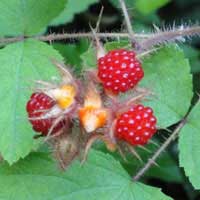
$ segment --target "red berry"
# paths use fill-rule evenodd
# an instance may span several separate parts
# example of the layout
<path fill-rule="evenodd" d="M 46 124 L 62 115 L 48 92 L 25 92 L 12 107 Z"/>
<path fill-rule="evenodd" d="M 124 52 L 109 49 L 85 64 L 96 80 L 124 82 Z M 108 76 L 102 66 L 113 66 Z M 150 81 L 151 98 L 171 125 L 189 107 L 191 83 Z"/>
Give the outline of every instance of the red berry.
<path fill-rule="evenodd" d="M 143 77 L 144 76 L 144 72 L 139 61 L 137 59 L 134 52 L 122 49 L 118 49 L 120 50 L 115 50 L 111 51 L 103 57 L 101 57 L 98 61 L 98 76 L 102 83 L 104 88 L 105 89 L 112 92 L 112 93 L 117 94 L 120 92 L 125 92 L 135 87 L 138 83 Z"/>
<path fill-rule="evenodd" d="M 117 120 L 115 128 L 115 135 L 117 139 L 123 140 L 127 142 L 132 145 L 142 145 L 146 144 L 149 140 L 156 132 L 156 124 L 157 120 L 153 114 L 153 110 L 149 107 L 145 107 L 142 105 L 137 105 L 135 106 L 134 106 L 126 112 L 122 114 L 121 114 Z"/>
<path fill-rule="evenodd" d="M 52 126 L 55 119 L 54 118 L 38 119 L 35 118 L 39 118 L 43 116 L 54 106 L 56 102 L 51 98 L 45 94 L 43 93 L 33 93 L 31 96 L 29 101 L 27 102 L 26 109 L 28 113 L 29 120 L 32 125 L 33 129 L 37 132 L 41 132 L 43 135 L 47 135 L 49 131 Z M 61 124 L 61 122 L 56 125 L 51 134 L 53 134 L 55 133 L 63 127 L 63 121 Z"/>

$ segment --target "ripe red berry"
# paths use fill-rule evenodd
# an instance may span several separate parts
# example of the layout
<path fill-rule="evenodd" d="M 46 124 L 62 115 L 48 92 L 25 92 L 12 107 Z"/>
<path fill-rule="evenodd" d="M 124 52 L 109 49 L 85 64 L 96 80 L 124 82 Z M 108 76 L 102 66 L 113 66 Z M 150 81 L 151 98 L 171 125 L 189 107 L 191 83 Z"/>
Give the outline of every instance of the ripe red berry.
<path fill-rule="evenodd" d="M 103 57 L 101 57 L 98 61 L 98 76 L 102 83 L 104 88 L 105 89 L 112 92 L 112 93 L 117 94 L 120 92 L 125 92 L 135 87 L 138 83 L 143 77 L 144 76 L 144 72 L 139 61 L 137 59 L 134 52 L 123 49 L 118 49 L 120 50 L 115 50 L 111 51 Z"/>
<path fill-rule="evenodd" d="M 134 106 L 126 112 L 120 115 L 118 119 L 117 120 L 115 128 L 115 135 L 117 139 L 123 140 L 127 142 L 132 145 L 142 145 L 146 144 L 149 140 L 156 132 L 156 124 L 157 120 L 153 114 L 153 110 L 149 107 L 145 107 L 142 105 L 137 105 L 135 106 Z"/>
<path fill-rule="evenodd" d="M 30 99 L 27 103 L 26 108 L 28 114 L 29 120 L 32 125 L 33 129 L 37 132 L 39 132 L 44 135 L 47 135 L 54 122 L 55 119 L 53 118 L 39 119 L 43 116 L 54 106 L 56 102 L 51 98 L 45 94 L 43 93 L 33 93 Z M 55 133 L 63 127 L 63 122 L 61 122 L 53 128 L 51 135 Z"/>

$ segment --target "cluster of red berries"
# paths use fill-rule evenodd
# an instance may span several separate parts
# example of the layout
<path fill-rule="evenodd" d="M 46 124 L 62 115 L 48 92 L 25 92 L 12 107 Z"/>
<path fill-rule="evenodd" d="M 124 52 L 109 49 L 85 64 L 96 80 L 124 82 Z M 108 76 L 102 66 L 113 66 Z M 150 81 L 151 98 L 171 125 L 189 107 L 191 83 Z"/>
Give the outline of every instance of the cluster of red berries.
<path fill-rule="evenodd" d="M 138 60 L 134 52 L 123 49 L 115 50 L 108 52 L 105 56 L 98 58 L 98 70 L 96 74 L 104 89 L 107 94 L 116 96 L 120 93 L 124 93 L 134 88 L 144 76 L 144 72 L 142 68 L 141 64 Z M 115 114 L 115 119 L 114 134 L 116 139 L 124 141 L 134 146 L 137 145 L 142 145 L 146 144 L 151 137 L 156 133 L 156 119 L 151 108 L 142 106 L 141 104 L 135 104 L 130 107 L 124 112 L 120 114 Z M 28 113 L 29 119 L 35 131 L 40 133 L 44 135 L 47 135 L 53 123 L 57 119 L 53 118 L 49 118 L 46 112 L 48 110 L 55 106 L 56 101 L 50 97 L 46 94 L 42 93 L 34 93 L 31 97 L 27 104 L 26 108 Z M 99 111 L 100 108 L 98 108 L 98 112 L 94 111 L 95 105 L 88 105 L 89 112 L 97 113 L 96 117 L 100 116 L 99 113 L 102 114 L 101 118 L 106 116 L 106 112 Z M 51 135 L 55 133 L 65 125 L 65 121 L 62 121 L 56 125 L 51 132 Z M 83 114 L 87 113 L 82 109 Z M 105 125 L 101 120 L 100 124 Z M 94 122 L 92 120 L 91 123 L 88 123 L 89 125 Z"/>

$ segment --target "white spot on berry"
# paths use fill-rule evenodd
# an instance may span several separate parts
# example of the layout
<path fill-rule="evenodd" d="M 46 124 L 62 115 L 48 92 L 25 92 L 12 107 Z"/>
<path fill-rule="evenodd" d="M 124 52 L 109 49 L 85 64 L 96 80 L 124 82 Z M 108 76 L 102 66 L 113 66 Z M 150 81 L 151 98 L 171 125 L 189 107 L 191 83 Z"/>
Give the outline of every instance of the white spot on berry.
<path fill-rule="evenodd" d="M 113 70 L 113 67 L 111 66 L 110 65 L 109 70 Z"/>
<path fill-rule="evenodd" d="M 136 70 L 136 71 L 140 72 L 138 71 L 141 71 L 141 68 L 137 67 Z"/>
<path fill-rule="evenodd" d="M 136 122 L 132 119 L 130 119 L 129 122 L 129 124 L 134 124 Z"/>
<path fill-rule="evenodd" d="M 118 83 L 121 82 L 117 79 L 116 81 L 115 79 L 115 83 Z"/>
<path fill-rule="evenodd" d="M 106 84 L 107 86 L 111 86 L 113 84 L 111 82 L 107 82 Z"/>
<path fill-rule="evenodd" d="M 125 51 L 121 54 L 124 55 L 128 54 L 127 53 L 127 51 Z"/>
<path fill-rule="evenodd" d="M 151 124 L 150 123 L 147 123 L 146 122 L 145 127 L 150 128 L 151 126 Z"/>
<path fill-rule="evenodd" d="M 102 77 L 105 78 L 108 76 L 106 74 L 102 74 Z"/>
<path fill-rule="evenodd" d="M 143 106 L 139 105 L 141 106 L 138 106 L 138 110 L 143 110 Z"/>
<path fill-rule="evenodd" d="M 113 55 L 118 56 L 119 56 L 119 53 L 117 52 Z"/>
<path fill-rule="evenodd" d="M 140 114 L 139 116 L 138 114 L 136 117 L 137 120 L 140 120 L 141 118 Z"/>
<path fill-rule="evenodd" d="M 101 64 L 103 65 L 104 63 L 103 59 L 100 63 Z"/>
<path fill-rule="evenodd" d="M 156 121 L 155 117 L 151 117 L 150 120 L 151 122 L 155 122 Z"/>
<path fill-rule="evenodd" d="M 122 132 L 122 129 L 120 128 L 117 129 L 118 132 Z"/>
<path fill-rule="evenodd" d="M 122 86 L 126 86 L 126 82 L 125 84 L 123 81 Z"/>
<path fill-rule="evenodd" d="M 129 66 L 131 69 L 134 68 L 134 63 L 131 63 Z"/>
<path fill-rule="evenodd" d="M 118 70 L 114 73 L 119 74 L 122 72 L 119 70 Z"/>
<path fill-rule="evenodd" d="M 128 114 L 124 114 L 124 117 L 127 118 L 130 116 Z"/>
<path fill-rule="evenodd" d="M 149 114 L 148 113 L 144 113 L 143 117 L 146 118 L 148 118 Z"/>
<path fill-rule="evenodd" d="M 110 74 L 108 77 L 111 79 L 114 77 Z"/>
<path fill-rule="evenodd" d="M 121 68 L 124 69 L 127 67 L 126 63 L 122 63 Z"/>
<path fill-rule="evenodd" d="M 116 59 L 115 64 L 118 64 L 119 62 L 119 60 L 117 60 Z"/>
<path fill-rule="evenodd" d="M 128 130 L 128 127 L 124 127 L 123 130 L 126 131 Z"/>
<path fill-rule="evenodd" d="M 124 73 L 123 76 L 123 78 L 128 78 L 128 73 Z"/>
<path fill-rule="evenodd" d="M 145 111 L 148 113 L 152 113 L 153 112 L 151 108 L 149 108 Z"/>
<path fill-rule="evenodd" d="M 137 130 L 141 130 L 142 128 L 143 127 L 139 126 L 138 125 Z"/>
<path fill-rule="evenodd" d="M 140 139 L 141 138 L 137 136 L 135 139 L 135 141 L 139 141 Z"/>
<path fill-rule="evenodd" d="M 124 60 L 129 60 L 129 58 L 130 57 L 126 56 L 125 55 Z"/>
<path fill-rule="evenodd" d="M 125 120 L 120 120 L 119 122 L 120 124 L 125 122 L 123 121 Z"/>
<path fill-rule="evenodd" d="M 147 132 L 144 132 L 145 137 L 146 136 L 149 136 L 150 134 L 150 133 L 146 131 Z"/>
<path fill-rule="evenodd" d="M 108 57 L 107 62 L 111 62 L 111 58 L 109 58 Z"/>
<path fill-rule="evenodd" d="M 119 89 L 116 85 L 114 88 L 114 90 L 118 90 Z"/>
<path fill-rule="evenodd" d="M 134 132 L 129 132 L 129 136 L 134 136 Z"/>
<path fill-rule="evenodd" d="M 108 68 L 105 66 L 102 67 L 103 71 L 104 70 Z"/>

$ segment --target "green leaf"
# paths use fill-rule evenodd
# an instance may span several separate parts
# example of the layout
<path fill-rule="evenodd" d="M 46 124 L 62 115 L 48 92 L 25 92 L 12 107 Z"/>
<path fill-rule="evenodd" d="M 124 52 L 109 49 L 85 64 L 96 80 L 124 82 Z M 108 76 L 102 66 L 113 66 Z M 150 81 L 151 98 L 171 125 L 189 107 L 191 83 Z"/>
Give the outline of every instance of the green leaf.
<path fill-rule="evenodd" d="M 87 51 L 88 47 L 88 43 L 89 44 L 87 40 L 81 40 L 79 43 L 75 44 L 66 44 L 54 43 L 53 46 L 56 50 L 58 50 L 61 55 L 65 58 L 67 64 L 71 65 L 75 72 L 80 72 L 82 67 L 81 68 L 82 64 L 81 55 L 82 54 Z"/>
<path fill-rule="evenodd" d="M 189 178 L 189 179 L 195 188 L 196 189 L 200 189 L 200 175 L 199 177 L 200 171 L 200 161 L 199 157 L 200 147 L 200 125 L 199 121 L 200 117 L 200 103 L 197 104 L 193 109 L 189 115 L 186 124 L 182 129 L 179 136 L 179 142 L 178 146 L 180 151 L 179 158 L 180 166 L 185 168 L 184 169 L 185 173 Z"/>
<path fill-rule="evenodd" d="M 39 33 L 44 30 L 44 28 L 48 25 L 50 21 L 58 15 L 64 8 L 66 1 L 67 0 L 60 0 L 55 3 L 55 1 L 53 0 L 42 0 L 38 1 L 32 0 L 1 0 L 0 3 L 0 25 L 1 23 L 0 30 L 0 36 L 5 36 L 28 35 L 33 35 Z"/>
<path fill-rule="evenodd" d="M 97 66 L 97 64 L 96 51 L 94 47 L 90 46 L 86 52 L 85 52 L 81 55 L 82 65 L 83 70 L 86 69 L 92 68 L 96 68 Z"/>
<path fill-rule="evenodd" d="M 131 45 L 129 41 L 127 40 L 121 40 L 119 41 L 107 42 L 104 47 L 107 51 L 109 51 L 122 48 L 126 48 L 126 49 L 131 47 Z"/>
<path fill-rule="evenodd" d="M 172 182 L 181 183 L 183 180 L 182 174 L 181 174 L 180 170 L 175 161 L 172 157 L 168 152 L 164 152 L 156 161 L 156 162 L 159 166 L 160 167 L 154 166 L 152 166 L 146 173 L 144 178 L 155 177 L 163 180 L 168 182 Z M 136 157 L 131 154 L 126 154 L 126 162 L 119 153 L 120 152 L 109 153 L 117 160 L 119 160 L 122 165 L 129 173 L 131 175 L 141 169 L 148 160 L 157 149 L 158 147 L 153 144 L 149 144 L 144 147 L 149 150 L 148 151 L 139 148 L 135 148 L 135 150 L 139 155 L 141 158 L 143 162 L 140 162 Z M 107 148 L 104 146 L 106 145 L 99 142 L 95 145 L 95 149 L 105 152 L 107 152 Z"/>
<path fill-rule="evenodd" d="M 127 8 L 134 8 L 134 12 L 135 10 L 140 12 L 141 14 L 146 15 L 150 14 L 160 8 L 165 5 L 169 2 L 171 1 L 169 0 L 147 0 L 149 1 L 145 0 L 125 0 L 125 1 Z M 120 5 L 118 0 L 111 0 L 111 1 L 116 7 L 120 8 Z"/>
<path fill-rule="evenodd" d="M 200 72 L 200 68 L 199 64 L 200 60 L 199 58 L 200 56 L 200 52 L 199 50 L 192 47 L 188 45 L 183 45 L 182 43 L 181 48 L 183 48 L 185 54 L 187 58 L 188 58 L 191 65 L 191 71 L 192 73 L 196 73 Z"/>
<path fill-rule="evenodd" d="M 185 59 L 183 52 L 178 46 L 172 46 L 168 47 L 165 47 L 155 53 L 155 54 L 148 57 L 143 61 L 143 65 L 145 76 L 141 82 L 141 86 L 145 87 L 151 90 L 155 94 L 147 101 L 143 103 L 152 107 L 158 120 L 158 126 L 163 128 L 175 123 L 181 119 L 185 115 L 188 110 L 190 106 L 191 99 L 193 95 L 192 88 L 192 77 L 190 73 L 190 66 L 187 59 Z"/>
<path fill-rule="evenodd" d="M 83 200 L 112 200 L 116 199 L 121 200 L 150 200 L 154 199 L 159 200 L 170 200 L 171 198 L 160 192 L 160 189 L 151 187 L 140 183 L 134 183 L 126 172 L 119 163 L 114 160 L 111 156 L 96 151 L 92 151 L 90 154 L 88 159 L 84 165 L 80 165 L 80 162 L 75 162 L 66 172 L 59 172 L 56 168 L 53 161 L 44 153 L 37 153 L 33 154 L 26 159 L 21 161 L 10 168 L 6 164 L 0 165 L 0 199 L 5 200 L 36 200 L 76 200 L 74 199 Z"/>
<path fill-rule="evenodd" d="M 57 25 L 71 22 L 76 14 L 84 11 L 92 4 L 96 3 L 100 0 L 82 0 L 84 1 L 76 0 L 68 0 L 68 1 L 65 6 L 65 9 L 61 12 L 59 16 L 54 19 L 51 24 L 53 25 Z"/>
<path fill-rule="evenodd" d="M 138 11 L 145 15 L 149 14 L 154 11 L 155 11 L 165 5 L 169 2 L 171 1 L 169 0 L 147 0 L 149 1 L 143 0 L 135 0 L 135 6 Z"/>
<path fill-rule="evenodd" d="M 0 151 L 4 158 L 6 160 L 11 164 L 16 161 L 21 157 L 26 156 L 34 146 L 33 133 L 32 129 L 28 121 L 26 111 L 26 104 L 32 91 L 30 89 L 33 85 L 33 81 L 38 79 L 47 80 L 51 79 L 52 76 L 58 76 L 57 72 L 55 68 L 50 61 L 50 58 L 55 58 L 58 60 L 62 60 L 62 57 L 50 46 L 42 42 L 31 40 L 26 41 L 13 44 L 9 45 L 4 48 L 0 50 L 0 59 L 1 67 L 0 80 L 1 78 L 0 97 L 1 101 L 0 108 L 1 112 L 0 119 Z"/>

